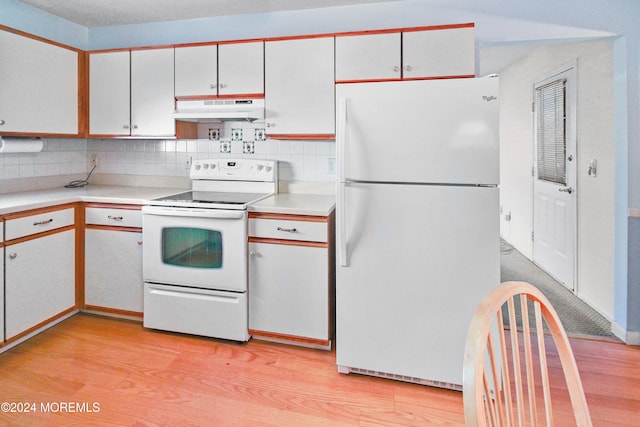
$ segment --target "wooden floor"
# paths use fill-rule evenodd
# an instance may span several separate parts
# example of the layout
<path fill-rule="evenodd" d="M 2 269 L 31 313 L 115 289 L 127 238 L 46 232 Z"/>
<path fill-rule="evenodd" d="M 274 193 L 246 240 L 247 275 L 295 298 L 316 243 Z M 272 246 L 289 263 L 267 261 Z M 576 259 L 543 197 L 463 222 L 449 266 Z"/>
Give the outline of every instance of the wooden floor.
<path fill-rule="evenodd" d="M 5 402 L 0 413 L 0 425 L 17 426 L 125 426 L 393 426 L 464 425 L 462 393 L 383 379 L 336 373 L 335 353 L 255 341 L 244 344 L 145 330 L 140 324 L 85 315 L 77 315 L 22 344 L 0 355 L 0 402 Z M 609 342 L 572 340 L 595 426 L 640 425 L 640 348 Z M 5 412 L 7 408 L 32 412 Z"/>

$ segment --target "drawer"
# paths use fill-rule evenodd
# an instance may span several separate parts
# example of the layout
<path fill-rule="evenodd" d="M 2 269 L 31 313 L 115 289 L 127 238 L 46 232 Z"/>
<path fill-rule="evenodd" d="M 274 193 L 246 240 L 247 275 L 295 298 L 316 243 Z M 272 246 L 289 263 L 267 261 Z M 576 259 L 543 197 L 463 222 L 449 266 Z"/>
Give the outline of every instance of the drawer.
<path fill-rule="evenodd" d="M 134 227 L 142 228 L 142 216 L 140 210 L 109 208 L 99 208 L 87 207 L 85 213 L 85 223 L 87 224 L 111 226 Z"/>
<path fill-rule="evenodd" d="M 5 227 L 5 239 L 9 240 L 31 235 L 64 227 L 74 225 L 75 217 L 73 208 L 66 209 L 35 214 L 29 216 L 6 220 Z"/>
<path fill-rule="evenodd" d="M 249 236 L 255 237 L 279 239 L 304 241 L 319 242 L 328 242 L 328 229 L 327 222 L 319 222 L 292 220 L 249 218 Z"/>

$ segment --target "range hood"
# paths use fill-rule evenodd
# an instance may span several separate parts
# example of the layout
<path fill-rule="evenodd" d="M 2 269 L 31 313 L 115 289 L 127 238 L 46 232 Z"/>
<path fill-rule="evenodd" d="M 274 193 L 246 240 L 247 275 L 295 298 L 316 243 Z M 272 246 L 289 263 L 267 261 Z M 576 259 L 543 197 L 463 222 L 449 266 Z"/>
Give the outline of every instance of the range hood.
<path fill-rule="evenodd" d="M 178 120 L 198 122 L 215 121 L 252 121 L 264 119 L 264 99 L 216 99 L 212 100 L 178 100 L 176 104 L 176 109 L 173 114 L 173 118 Z"/>

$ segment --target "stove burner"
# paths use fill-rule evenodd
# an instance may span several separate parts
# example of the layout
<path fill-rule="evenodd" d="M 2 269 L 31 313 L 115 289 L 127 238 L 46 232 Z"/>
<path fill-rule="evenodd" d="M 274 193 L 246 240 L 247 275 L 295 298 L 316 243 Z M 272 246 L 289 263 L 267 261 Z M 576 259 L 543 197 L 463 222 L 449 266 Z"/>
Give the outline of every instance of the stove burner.
<path fill-rule="evenodd" d="M 153 200 L 160 202 L 193 203 L 233 205 L 242 205 L 256 200 L 265 196 L 265 194 L 259 193 L 244 193 L 222 192 L 200 191 L 189 191 L 177 194 Z"/>

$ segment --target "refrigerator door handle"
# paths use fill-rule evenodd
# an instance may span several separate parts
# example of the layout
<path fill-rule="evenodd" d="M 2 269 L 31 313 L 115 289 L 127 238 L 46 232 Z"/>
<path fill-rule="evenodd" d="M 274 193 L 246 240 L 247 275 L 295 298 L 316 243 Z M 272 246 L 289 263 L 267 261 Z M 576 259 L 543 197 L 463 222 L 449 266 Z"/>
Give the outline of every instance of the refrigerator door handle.
<path fill-rule="evenodd" d="M 345 180 L 344 168 L 346 161 L 345 154 L 346 156 L 346 132 L 347 110 L 347 98 L 340 98 L 338 101 L 336 111 L 337 115 L 336 126 L 336 142 L 337 164 L 337 182 L 344 182 Z"/>
<path fill-rule="evenodd" d="M 337 197 L 336 204 L 337 216 L 337 230 L 338 250 L 339 254 L 338 257 L 339 265 L 343 267 L 348 267 L 347 247 L 346 240 L 346 225 L 345 221 L 346 217 L 345 210 L 346 207 L 345 202 L 345 183 L 337 183 Z"/>

